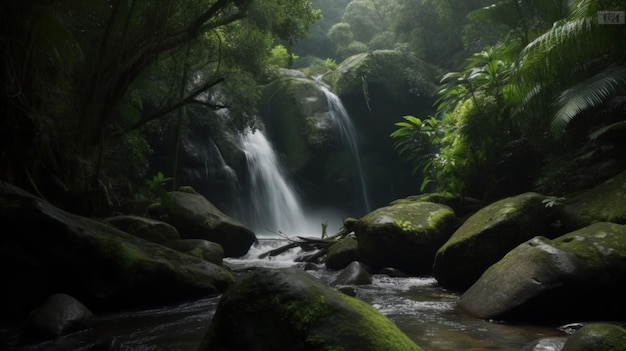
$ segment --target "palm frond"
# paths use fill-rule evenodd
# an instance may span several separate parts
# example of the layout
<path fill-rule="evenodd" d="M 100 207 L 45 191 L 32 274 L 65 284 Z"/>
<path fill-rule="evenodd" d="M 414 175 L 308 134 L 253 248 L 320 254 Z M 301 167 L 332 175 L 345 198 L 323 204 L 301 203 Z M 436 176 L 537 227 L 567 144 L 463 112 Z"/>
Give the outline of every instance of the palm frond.
<path fill-rule="evenodd" d="M 575 117 L 592 108 L 600 106 L 610 98 L 626 89 L 626 66 L 618 66 L 605 69 L 597 74 L 582 81 L 563 92 L 559 97 L 557 101 L 557 106 L 560 106 L 552 121 L 552 130 L 558 135 L 563 133 L 568 125 Z"/>

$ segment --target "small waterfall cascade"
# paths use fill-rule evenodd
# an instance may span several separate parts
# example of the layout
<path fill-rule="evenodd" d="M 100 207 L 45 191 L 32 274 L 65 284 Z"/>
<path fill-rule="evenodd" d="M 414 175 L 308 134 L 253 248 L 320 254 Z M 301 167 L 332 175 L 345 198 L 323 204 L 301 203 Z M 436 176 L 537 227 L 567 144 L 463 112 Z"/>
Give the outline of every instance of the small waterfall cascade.
<path fill-rule="evenodd" d="M 271 233 L 275 234 L 280 233 L 287 235 L 298 235 L 307 224 L 298 194 L 289 180 L 288 175 L 278 158 L 271 144 L 261 130 L 248 131 L 240 135 L 240 145 L 246 156 L 249 173 L 250 185 L 250 204 L 251 208 L 248 215 L 252 229 L 258 234 Z"/>
<path fill-rule="evenodd" d="M 223 178 L 227 183 L 232 184 L 236 184 L 238 181 L 236 173 L 225 161 L 218 147 L 213 140 L 214 139 L 209 139 L 210 142 L 207 154 L 204 158 L 205 173 L 206 177 L 210 179 L 217 178 Z M 211 167 L 210 162 L 214 163 L 213 167 Z"/>
<path fill-rule="evenodd" d="M 343 141 L 349 147 L 353 165 L 357 173 L 358 183 L 360 190 L 360 199 L 366 213 L 371 211 L 371 207 L 367 190 L 366 179 L 361 160 L 361 157 L 358 145 L 358 140 L 355 129 L 350 117 L 345 108 L 340 98 L 328 88 L 325 84 L 321 82 L 321 76 L 316 81 L 322 91 L 325 95 L 328 103 L 329 114 L 338 127 Z"/>

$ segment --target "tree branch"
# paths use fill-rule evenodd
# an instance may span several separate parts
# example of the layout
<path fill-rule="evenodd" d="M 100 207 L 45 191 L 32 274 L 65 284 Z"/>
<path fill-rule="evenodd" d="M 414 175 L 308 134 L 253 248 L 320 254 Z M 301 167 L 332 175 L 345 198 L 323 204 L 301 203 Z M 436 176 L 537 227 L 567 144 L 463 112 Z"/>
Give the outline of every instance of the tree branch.
<path fill-rule="evenodd" d="M 137 122 L 129 127 L 120 131 L 114 133 L 112 136 L 117 136 L 139 128 L 149 122 L 161 118 L 170 113 L 182 107 L 187 104 L 194 103 L 198 103 L 215 109 L 226 108 L 226 106 L 211 104 L 197 100 L 196 97 L 209 89 L 225 81 L 224 76 L 210 82 L 208 82 L 197 88 L 184 98 L 176 103 L 161 109 L 141 119 Z"/>

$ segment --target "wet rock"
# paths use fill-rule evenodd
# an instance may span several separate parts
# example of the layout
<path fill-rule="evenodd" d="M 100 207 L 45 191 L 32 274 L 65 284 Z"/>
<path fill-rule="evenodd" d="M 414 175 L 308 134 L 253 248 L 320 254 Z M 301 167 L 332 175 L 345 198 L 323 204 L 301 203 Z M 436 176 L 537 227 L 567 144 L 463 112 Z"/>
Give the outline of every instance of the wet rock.
<path fill-rule="evenodd" d="M 552 208 L 547 208 L 542 201 L 547 197 L 536 193 L 527 193 L 495 202 L 483 208 L 466 220 L 437 252 L 433 268 L 433 274 L 440 284 L 446 288 L 463 291 L 470 287 L 488 267 L 497 262 L 516 246 L 538 235 L 551 236 L 553 230 L 551 226 L 556 215 Z"/>
<path fill-rule="evenodd" d="M 258 268 L 237 282 L 223 295 L 209 329 L 198 350 L 250 350 L 261 351 L 280 350 L 303 351 L 344 350 L 360 350 L 364 351 L 385 350 L 421 350 L 389 320 L 365 302 L 348 296 L 326 286 L 317 279 L 307 273 L 295 268 L 279 269 L 270 269 Z"/>
<path fill-rule="evenodd" d="M 372 283 L 372 278 L 369 272 L 367 267 L 360 262 L 354 261 L 344 268 L 340 272 L 336 278 L 331 285 L 333 286 L 344 285 L 366 285 Z"/>
<path fill-rule="evenodd" d="M 377 271 L 376 274 L 382 274 L 386 275 L 390 277 L 408 277 L 409 275 L 402 271 L 391 267 L 386 267 Z"/>
<path fill-rule="evenodd" d="M 202 239 L 220 244 L 223 248 L 225 257 L 240 257 L 246 254 L 251 246 L 257 241 L 256 236 L 250 229 L 226 215 L 219 210 L 204 197 L 187 187 L 170 193 L 166 204 L 161 203 L 152 205 L 149 209 L 150 216 L 164 221 L 174 226 L 178 231 L 182 239 Z"/>
<path fill-rule="evenodd" d="M 594 224 L 552 240 L 541 237 L 536 237 L 520 245 L 487 270 L 474 285 L 463 294 L 459 303 L 460 308 L 480 318 L 501 319 L 513 321 L 550 321 L 561 322 L 575 320 L 620 320 L 626 312 L 626 302 L 623 298 L 623 292 L 626 286 L 626 225 L 603 222 Z"/>
<path fill-rule="evenodd" d="M 593 188 L 571 195 L 566 198 L 566 202 L 563 208 L 564 213 L 562 222 L 565 227 L 570 230 L 574 230 L 596 222 L 611 222 L 621 224 L 626 224 L 626 170 L 616 176 L 600 184 Z"/>
<path fill-rule="evenodd" d="M 0 300 L 3 312 L 0 319 L 19 318 L 38 305 L 47 297 L 60 291 L 70 294 L 89 306 L 92 310 L 154 304 L 194 297 L 215 295 L 226 289 L 233 280 L 232 275 L 222 267 L 133 236 L 105 223 L 71 214 L 6 183 L 0 183 L 0 273 L 6 288 L 1 290 Z"/>
<path fill-rule="evenodd" d="M 180 239 L 180 236 L 176 228 L 162 221 L 137 216 L 125 215 L 121 215 L 105 219 L 105 222 L 123 231 L 138 237 L 142 239 L 157 243 L 162 244 L 168 241 Z"/>
<path fill-rule="evenodd" d="M 529 344 L 524 347 L 523 351 L 560 351 L 563 347 L 568 337 L 546 337 L 548 338 L 543 338 L 536 340 Z"/>
<path fill-rule="evenodd" d="M 325 264 L 328 269 L 335 270 L 339 270 L 344 268 L 352 262 L 359 259 L 358 241 L 352 236 L 347 236 L 330 247 L 326 256 Z"/>
<path fill-rule="evenodd" d="M 431 274 L 433 261 L 437 250 L 451 235 L 456 214 L 449 207 L 439 204 L 424 202 L 415 203 L 404 203 L 380 208 L 359 219 L 355 228 L 361 259 L 375 270 L 384 267 L 393 267 L 414 274 Z"/>
<path fill-rule="evenodd" d="M 587 351 L 591 350 L 596 351 L 626 351 L 626 329 L 620 327 L 615 325 L 603 323 L 593 323 L 585 326 L 568 338 L 561 351 Z"/>
<path fill-rule="evenodd" d="M 94 317 L 93 313 L 79 301 L 71 296 L 66 294 L 56 294 L 49 297 L 42 306 L 32 313 L 25 328 L 25 332 L 30 336 L 49 337 L 58 337 L 79 331 L 89 329 L 93 327 Z"/>
<path fill-rule="evenodd" d="M 224 257 L 224 251 L 221 245 L 216 243 L 201 239 L 183 239 L 179 240 L 174 240 L 166 242 L 164 245 L 177 251 L 185 253 L 202 259 L 217 265 L 221 265 Z"/>

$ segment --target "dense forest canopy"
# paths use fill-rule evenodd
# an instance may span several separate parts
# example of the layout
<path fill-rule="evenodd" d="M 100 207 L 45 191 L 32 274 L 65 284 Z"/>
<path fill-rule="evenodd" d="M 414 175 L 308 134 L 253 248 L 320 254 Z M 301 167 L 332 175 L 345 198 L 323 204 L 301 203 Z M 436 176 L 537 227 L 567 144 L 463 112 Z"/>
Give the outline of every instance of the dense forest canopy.
<path fill-rule="evenodd" d="M 335 70 L 338 63 L 352 55 L 380 50 L 400 50 L 448 72 L 442 76 L 440 95 L 431 115 L 398 117 L 397 130 L 392 135 L 398 150 L 424 179 L 421 190 L 434 189 L 487 198 L 527 189 L 556 193 L 568 191 L 580 185 L 572 174 L 588 165 L 616 157 L 623 161 L 626 89 L 624 0 L 289 0 L 171 0 L 156 2 L 133 0 L 64 0 L 28 1 L 8 0 L 0 3 L 1 100 L 0 177 L 74 210 L 88 213 L 116 206 L 115 196 L 129 196 L 148 180 L 146 156 L 150 148 L 141 130 L 167 118 L 178 136 L 188 106 L 199 105 L 216 111 L 229 110 L 229 127 L 240 131 L 252 124 L 260 86 L 274 75 L 277 67 L 295 67 L 313 75 Z M 622 25 L 603 22 L 602 11 L 621 11 Z M 176 159 L 170 173 L 176 179 Z"/>

